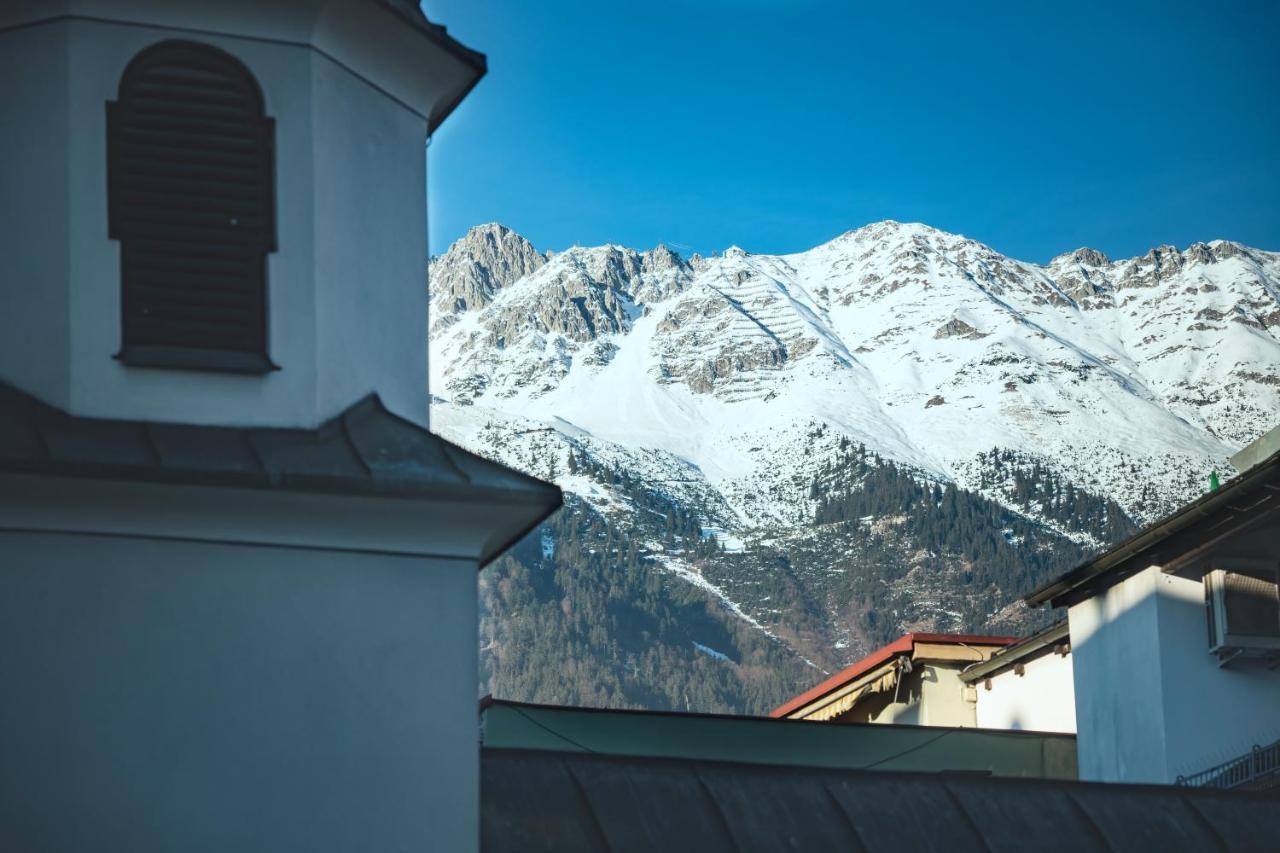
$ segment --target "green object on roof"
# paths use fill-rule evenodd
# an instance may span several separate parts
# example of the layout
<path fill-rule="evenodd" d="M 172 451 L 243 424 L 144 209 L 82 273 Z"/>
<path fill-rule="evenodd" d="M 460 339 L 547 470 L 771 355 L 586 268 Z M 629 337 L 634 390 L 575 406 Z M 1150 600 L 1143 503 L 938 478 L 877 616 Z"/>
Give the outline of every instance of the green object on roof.
<path fill-rule="evenodd" d="M 1210 472 L 1210 490 L 1215 491 L 1219 488 L 1220 484 L 1218 473 L 1216 470 Z"/>
<path fill-rule="evenodd" d="M 481 705 L 481 738 L 483 747 L 549 750 L 659 758 L 671 758 L 827 768 L 969 773 L 1007 777 L 1073 779 L 1077 777 L 1075 736 L 1056 733 L 878 724 L 852 724 L 734 716 L 561 707 L 486 700 Z"/>

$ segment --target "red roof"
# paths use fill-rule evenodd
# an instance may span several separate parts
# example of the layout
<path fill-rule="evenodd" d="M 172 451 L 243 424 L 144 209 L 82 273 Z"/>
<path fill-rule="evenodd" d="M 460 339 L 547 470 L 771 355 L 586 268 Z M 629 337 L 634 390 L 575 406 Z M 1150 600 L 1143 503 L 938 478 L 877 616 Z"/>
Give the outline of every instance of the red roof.
<path fill-rule="evenodd" d="M 1018 637 L 950 634 L 908 633 L 827 679 L 815 687 L 793 698 L 771 711 L 769 716 L 776 718 L 784 717 L 800 708 L 869 672 L 899 654 L 912 653 L 916 642 L 962 645 L 1010 645 L 1018 641 Z"/>

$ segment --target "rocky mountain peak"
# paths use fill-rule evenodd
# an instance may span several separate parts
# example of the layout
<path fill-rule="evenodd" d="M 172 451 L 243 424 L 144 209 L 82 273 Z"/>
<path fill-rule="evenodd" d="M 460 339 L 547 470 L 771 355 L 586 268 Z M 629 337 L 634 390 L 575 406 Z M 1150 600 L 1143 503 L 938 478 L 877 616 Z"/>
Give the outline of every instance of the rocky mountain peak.
<path fill-rule="evenodd" d="M 445 254 L 434 259 L 430 265 L 429 276 L 433 308 L 439 317 L 437 324 L 453 315 L 489 305 L 498 291 L 542 267 L 548 261 L 522 236 L 497 222 L 473 226 L 465 236 L 451 245 Z"/>
<path fill-rule="evenodd" d="M 1102 252 L 1088 247 L 1082 247 L 1055 258 L 1049 264 L 1053 265 L 1062 262 L 1073 262 L 1084 266 L 1097 268 L 1109 266 L 1110 262 L 1109 258 Z"/>
<path fill-rule="evenodd" d="M 433 428 L 467 448 L 561 483 L 573 508 L 528 551 L 529 578 L 553 559 L 557 578 L 617 565 L 628 548 L 600 552 L 599 524 L 632 537 L 634 557 L 678 591 L 686 582 L 717 597 L 739 637 L 752 634 L 833 668 L 891 635 L 908 630 L 992 630 L 992 620 L 1015 618 L 1005 604 L 1077 555 L 1117 539 L 1204 491 L 1206 470 L 1225 472 L 1229 455 L 1275 424 L 1280 405 L 1280 254 L 1218 241 L 1111 262 L 1097 250 L 1081 248 L 1043 264 L 1013 259 L 980 242 L 920 225 L 884 222 L 853 231 L 811 250 L 778 255 L 738 252 L 686 260 L 662 246 L 641 253 L 615 245 L 569 248 L 501 290 L 429 339 Z M 460 243 L 449 266 L 432 266 L 433 287 L 452 295 L 466 289 L 446 276 L 501 266 L 489 249 L 514 239 L 490 227 Z M 954 518 L 1000 519 L 967 545 Z M 948 517 L 937 512 L 939 489 L 959 512 Z M 563 612 L 560 591 L 547 598 Z"/>
<path fill-rule="evenodd" d="M 679 269 L 687 267 L 686 263 L 679 254 L 673 251 L 664 244 L 660 244 L 654 248 L 642 253 L 642 265 L 645 270 L 652 271 Z"/>
<path fill-rule="evenodd" d="M 616 245 L 569 248 L 548 261 L 517 235 L 497 225 L 474 230 L 432 268 L 442 333 L 432 335 L 434 383 L 453 400 L 557 399 L 555 394 L 600 382 L 602 396 L 633 384 L 665 395 L 672 386 L 728 404 L 772 401 L 811 386 L 844 401 L 868 394 L 861 410 L 896 415 L 941 394 L 946 400 L 983 399 L 990 387 L 1002 389 L 983 411 L 999 412 L 1010 434 L 1035 433 L 1020 413 L 1052 410 L 1055 427 L 1092 406 L 1113 409 L 1113 395 L 1203 426 L 1216 440 L 1243 435 L 1263 421 L 1280 343 L 1256 337 L 1279 321 L 1280 255 L 1217 242 L 1179 250 L 1163 245 L 1142 256 L 1112 263 L 1098 250 L 1080 248 L 1043 265 L 1011 259 L 980 242 L 919 224 L 881 221 L 808 251 L 784 255 L 749 253 L 735 247 L 710 260 L 684 259 L 664 246 L 640 252 Z M 452 334 L 447 317 L 478 308 L 481 314 Z M 614 376 L 614 354 L 623 352 L 627 374 Z"/>

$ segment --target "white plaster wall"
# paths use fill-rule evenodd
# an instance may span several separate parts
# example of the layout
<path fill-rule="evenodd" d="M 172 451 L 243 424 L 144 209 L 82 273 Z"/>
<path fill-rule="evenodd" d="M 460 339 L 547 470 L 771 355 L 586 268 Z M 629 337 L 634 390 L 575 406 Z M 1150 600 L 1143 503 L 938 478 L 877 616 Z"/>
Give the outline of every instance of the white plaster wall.
<path fill-rule="evenodd" d="M 1215 656 L 1209 653 L 1203 590 L 1201 581 L 1161 574 L 1156 579 L 1166 740 L 1165 750 L 1170 782 L 1180 775 L 1191 775 L 1248 752 L 1253 745 L 1264 745 L 1280 740 L 1280 670 L 1269 669 L 1257 662 L 1242 661 L 1225 668 L 1219 667 Z"/>
<path fill-rule="evenodd" d="M 0 321 L 0 378 L 77 415 L 211 424 L 314 426 L 374 391 L 395 411 L 426 426 L 425 119 L 325 56 L 305 46 L 71 18 L 0 33 L 0 66 L 18 86 L 2 95 L 5 114 L 25 116 L 0 137 L 0 174 L 5 197 L 0 250 L 10 269 L 0 281 L 6 311 Z M 282 369 L 261 376 L 129 367 L 111 357 L 120 350 L 119 244 L 107 237 L 105 103 L 116 98 L 119 77 L 130 60 L 146 46 L 168 38 L 196 39 L 223 49 L 245 62 L 264 90 L 267 114 L 276 120 L 277 251 L 268 255 L 269 354 Z"/>
<path fill-rule="evenodd" d="M 337 412 L 376 386 L 390 409 L 425 426 L 427 422 L 427 341 L 425 120 L 382 97 L 369 97 L 367 84 L 332 63 L 317 60 L 313 65 L 312 133 L 315 173 L 315 273 L 320 411 Z"/>
<path fill-rule="evenodd" d="M 478 754 L 476 722 L 475 563 L 423 558 L 100 536 L 0 532 L 0 681 L 5 687 L 0 709 L 0 819 L 7 849 L 245 851 L 476 850 L 478 834 Z"/>
<path fill-rule="evenodd" d="M 211 424 L 266 425 L 314 425 L 317 421 L 317 335 L 314 300 L 314 226 L 312 214 L 313 169 L 310 131 L 312 54 L 304 48 L 78 20 L 48 25 L 67 30 L 71 65 L 70 121 L 72 144 L 68 166 L 71 177 L 71 412 L 81 415 Z M 260 376 L 126 366 L 112 357 L 121 347 L 119 242 L 108 238 L 105 147 L 105 102 L 116 99 L 120 75 L 134 56 L 148 45 L 176 37 L 202 41 L 229 52 L 249 68 L 263 89 L 267 114 L 276 120 L 276 179 L 278 251 L 267 256 L 269 355 L 283 369 Z"/>
<path fill-rule="evenodd" d="M 1104 781 L 1168 783 L 1245 753 L 1253 745 L 1280 740 L 1280 671 L 1246 665 L 1221 669 L 1209 651 L 1201 582 L 1166 575 L 1154 566 L 1069 609 L 1073 651 L 1081 778 Z"/>
<path fill-rule="evenodd" d="M 214 2 L 175 2 L 171 0 L 5 0 L 0 5 L 0 30 L 56 19 L 77 18 L 120 22 L 130 25 L 142 22 L 188 31 L 250 36 L 275 42 L 313 45 L 342 66 L 354 69 L 375 86 L 423 116 L 437 113 L 459 96 L 475 75 L 466 63 L 439 46 L 379 0 L 218 0 Z"/>
<path fill-rule="evenodd" d="M 1063 656 L 1049 652 L 1024 664 L 1024 675 L 1019 675 L 1011 669 L 992 676 L 990 690 L 981 682 L 976 683 L 976 722 L 978 727 L 987 728 L 1072 733 L 1076 732 L 1073 661 L 1070 654 Z"/>
<path fill-rule="evenodd" d="M 964 699 L 964 684 L 958 679 L 960 666 L 916 665 L 921 671 L 921 725 L 956 727 L 972 727 L 976 725 L 974 705 Z"/>
<path fill-rule="evenodd" d="M 26 388 L 40 388 L 50 403 L 65 407 L 69 394 L 69 316 L 67 288 L 69 248 L 68 215 L 70 200 L 67 171 L 68 117 L 66 102 L 68 68 L 66 39 L 57 30 L 42 28 L 0 34 L 0 127 L 0 287 L 0 379 Z"/>
<path fill-rule="evenodd" d="M 1164 782 L 1169 776 L 1164 752 L 1165 728 L 1155 581 L 1157 573 L 1141 573 L 1068 610 L 1074 674 L 1080 779 L 1119 782 Z"/>

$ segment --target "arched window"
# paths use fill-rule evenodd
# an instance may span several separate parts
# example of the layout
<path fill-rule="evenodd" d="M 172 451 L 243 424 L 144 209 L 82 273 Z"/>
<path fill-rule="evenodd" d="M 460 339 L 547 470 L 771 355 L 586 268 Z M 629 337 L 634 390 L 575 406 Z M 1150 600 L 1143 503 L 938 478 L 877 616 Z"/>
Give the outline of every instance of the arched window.
<path fill-rule="evenodd" d="M 254 372 L 273 370 L 267 348 L 266 254 L 275 249 L 274 120 L 265 116 L 262 91 L 246 66 L 226 52 L 194 41 L 166 41 L 144 49 L 127 66 L 119 83 L 118 100 L 107 104 L 109 236 L 121 243 L 122 348 L 117 358 L 130 365 Z"/>

